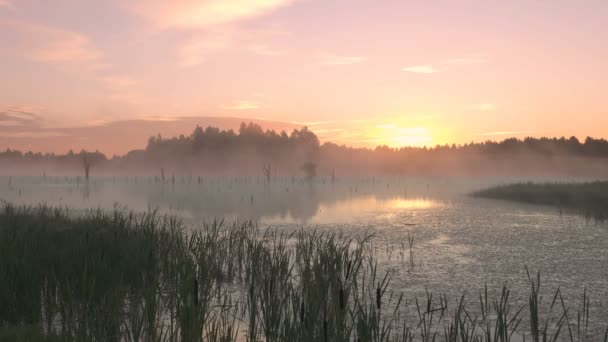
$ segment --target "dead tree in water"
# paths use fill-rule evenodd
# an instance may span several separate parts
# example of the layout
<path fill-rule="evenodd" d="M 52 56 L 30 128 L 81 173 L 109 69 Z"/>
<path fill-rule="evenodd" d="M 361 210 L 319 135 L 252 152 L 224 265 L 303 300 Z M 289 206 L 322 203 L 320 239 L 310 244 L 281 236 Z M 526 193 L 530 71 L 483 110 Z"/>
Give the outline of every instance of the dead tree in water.
<path fill-rule="evenodd" d="M 88 183 L 90 172 L 90 170 L 91 164 L 89 160 L 86 155 L 83 158 L 83 166 L 85 175 L 85 179 Z"/>
<path fill-rule="evenodd" d="M 165 183 L 165 175 L 164 168 L 160 168 L 161 175 L 161 179 L 162 183 Z"/>
<path fill-rule="evenodd" d="M 311 162 L 307 162 L 302 165 L 301 168 L 303 171 L 305 175 L 306 180 L 310 183 L 312 183 L 312 182 L 316 176 L 316 170 L 317 166 L 315 163 Z"/>
<path fill-rule="evenodd" d="M 271 165 L 269 164 L 267 165 L 263 165 L 262 168 L 263 173 L 267 184 L 270 184 L 271 180 Z"/>

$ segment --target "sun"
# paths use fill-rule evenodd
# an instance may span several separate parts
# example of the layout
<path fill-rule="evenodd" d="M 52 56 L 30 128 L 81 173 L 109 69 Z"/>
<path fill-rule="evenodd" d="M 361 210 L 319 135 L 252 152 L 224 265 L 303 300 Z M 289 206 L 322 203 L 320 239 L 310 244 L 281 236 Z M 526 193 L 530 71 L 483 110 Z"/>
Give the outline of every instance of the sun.
<path fill-rule="evenodd" d="M 429 128 L 421 126 L 408 126 L 390 123 L 376 125 L 368 131 L 369 141 L 377 145 L 385 145 L 391 147 L 416 146 L 417 147 L 428 146 L 433 143 L 433 137 L 432 132 Z"/>

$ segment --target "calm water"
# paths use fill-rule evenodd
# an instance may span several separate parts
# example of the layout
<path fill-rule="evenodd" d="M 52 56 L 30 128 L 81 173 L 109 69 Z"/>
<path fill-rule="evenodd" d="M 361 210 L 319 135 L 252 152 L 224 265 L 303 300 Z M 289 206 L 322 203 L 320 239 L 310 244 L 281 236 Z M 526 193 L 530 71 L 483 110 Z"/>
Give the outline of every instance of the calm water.
<path fill-rule="evenodd" d="M 474 302 L 486 282 L 491 291 L 497 291 L 505 282 L 512 288 L 514 300 L 525 304 L 529 293 L 525 265 L 533 272 L 540 271 L 545 302 L 551 302 L 554 291 L 559 287 L 572 310 L 576 311 L 582 304 L 583 289 L 587 287 L 591 300 L 591 329 L 604 330 L 608 321 L 608 224 L 591 221 L 574 214 L 560 214 L 556 208 L 466 197 L 468 192 L 492 185 L 513 182 L 520 179 L 413 178 L 385 178 L 341 179 L 333 183 L 328 179 L 319 179 L 312 185 L 297 179 L 278 179 L 270 185 L 265 185 L 261 178 L 214 178 L 180 177 L 163 185 L 149 177 L 95 178 L 87 185 L 73 178 L 57 177 L 38 178 L 0 177 L 0 198 L 16 203 L 36 204 L 41 202 L 73 208 L 112 208 L 117 204 L 138 211 L 156 208 L 162 212 L 180 215 L 188 225 L 220 216 L 229 220 L 255 219 L 260 226 L 289 231 L 302 228 L 353 234 L 374 233 L 374 250 L 383 270 L 391 273 L 393 290 L 404 291 L 409 298 L 423 295 L 426 289 L 456 298 L 464 293 Z M 414 238 L 411 254 L 408 237 Z"/>

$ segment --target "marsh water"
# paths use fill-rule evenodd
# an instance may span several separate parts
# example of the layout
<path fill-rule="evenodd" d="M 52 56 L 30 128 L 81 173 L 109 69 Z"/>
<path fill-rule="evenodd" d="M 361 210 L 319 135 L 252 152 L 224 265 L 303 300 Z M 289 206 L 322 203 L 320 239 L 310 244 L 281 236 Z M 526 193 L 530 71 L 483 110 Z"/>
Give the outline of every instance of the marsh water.
<path fill-rule="evenodd" d="M 161 182 L 155 177 L 93 177 L 88 183 L 74 177 L 0 177 L 0 199 L 19 204 L 46 204 L 71 208 L 75 211 L 91 208 L 111 209 L 118 207 L 136 211 L 154 209 L 181 217 L 186 225 L 194 227 L 202 221 L 222 218 L 227 222 L 238 220 L 255 220 L 261 229 L 271 228 L 288 232 L 303 229 L 350 234 L 374 234 L 373 250 L 382 270 L 389 272 L 393 290 L 405 293 L 408 298 L 423 296 L 427 290 L 453 298 L 464 294 L 474 302 L 486 283 L 490 291 L 497 292 L 505 282 L 511 288 L 514 301 L 524 304 L 529 293 L 525 267 L 532 272 L 540 271 L 542 280 L 541 289 L 546 303 L 550 302 L 556 289 L 560 288 L 573 313 L 581 307 L 585 287 L 590 300 L 590 330 L 603 331 L 608 323 L 608 224 L 591 220 L 575 213 L 562 212 L 556 208 L 469 197 L 468 193 L 493 185 L 517 182 L 525 179 L 489 178 L 448 178 L 374 177 L 343 179 L 318 178 L 311 183 L 299 178 L 277 178 L 268 183 L 261 177 L 219 178 L 177 177 Z M 528 179 L 538 181 L 572 181 L 572 179 Z"/>

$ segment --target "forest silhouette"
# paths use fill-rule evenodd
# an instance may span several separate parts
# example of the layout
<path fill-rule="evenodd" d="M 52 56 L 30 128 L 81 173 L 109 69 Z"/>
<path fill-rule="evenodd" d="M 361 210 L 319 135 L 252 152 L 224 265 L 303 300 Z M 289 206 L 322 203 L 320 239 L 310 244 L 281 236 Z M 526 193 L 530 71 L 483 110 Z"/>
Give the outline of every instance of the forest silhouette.
<path fill-rule="evenodd" d="M 145 149 L 133 150 L 122 156 L 109 157 L 98 151 L 93 152 L 82 150 L 76 153 L 71 150 L 65 154 L 24 152 L 8 149 L 0 154 L 0 173 L 7 174 L 79 173 L 83 172 L 83 160 L 90 164 L 91 175 L 133 173 L 160 174 L 160 170 L 178 174 L 294 176 L 299 175 L 309 177 L 313 174 L 326 175 L 422 175 L 481 174 L 496 175 L 507 174 L 516 175 L 520 174 L 603 175 L 608 174 L 608 140 L 588 137 L 582 142 L 577 137 L 508 139 L 499 142 L 491 141 L 458 145 L 438 145 L 434 147 L 407 147 L 393 148 L 383 145 L 373 149 L 354 147 L 327 142 L 321 144 L 316 134 L 306 127 L 295 129 L 290 133 L 284 131 L 264 130 L 259 124 L 243 122 L 238 130 L 222 130 L 211 126 L 204 128 L 197 126 L 191 134 L 167 138 L 158 135 L 149 138 Z"/>

